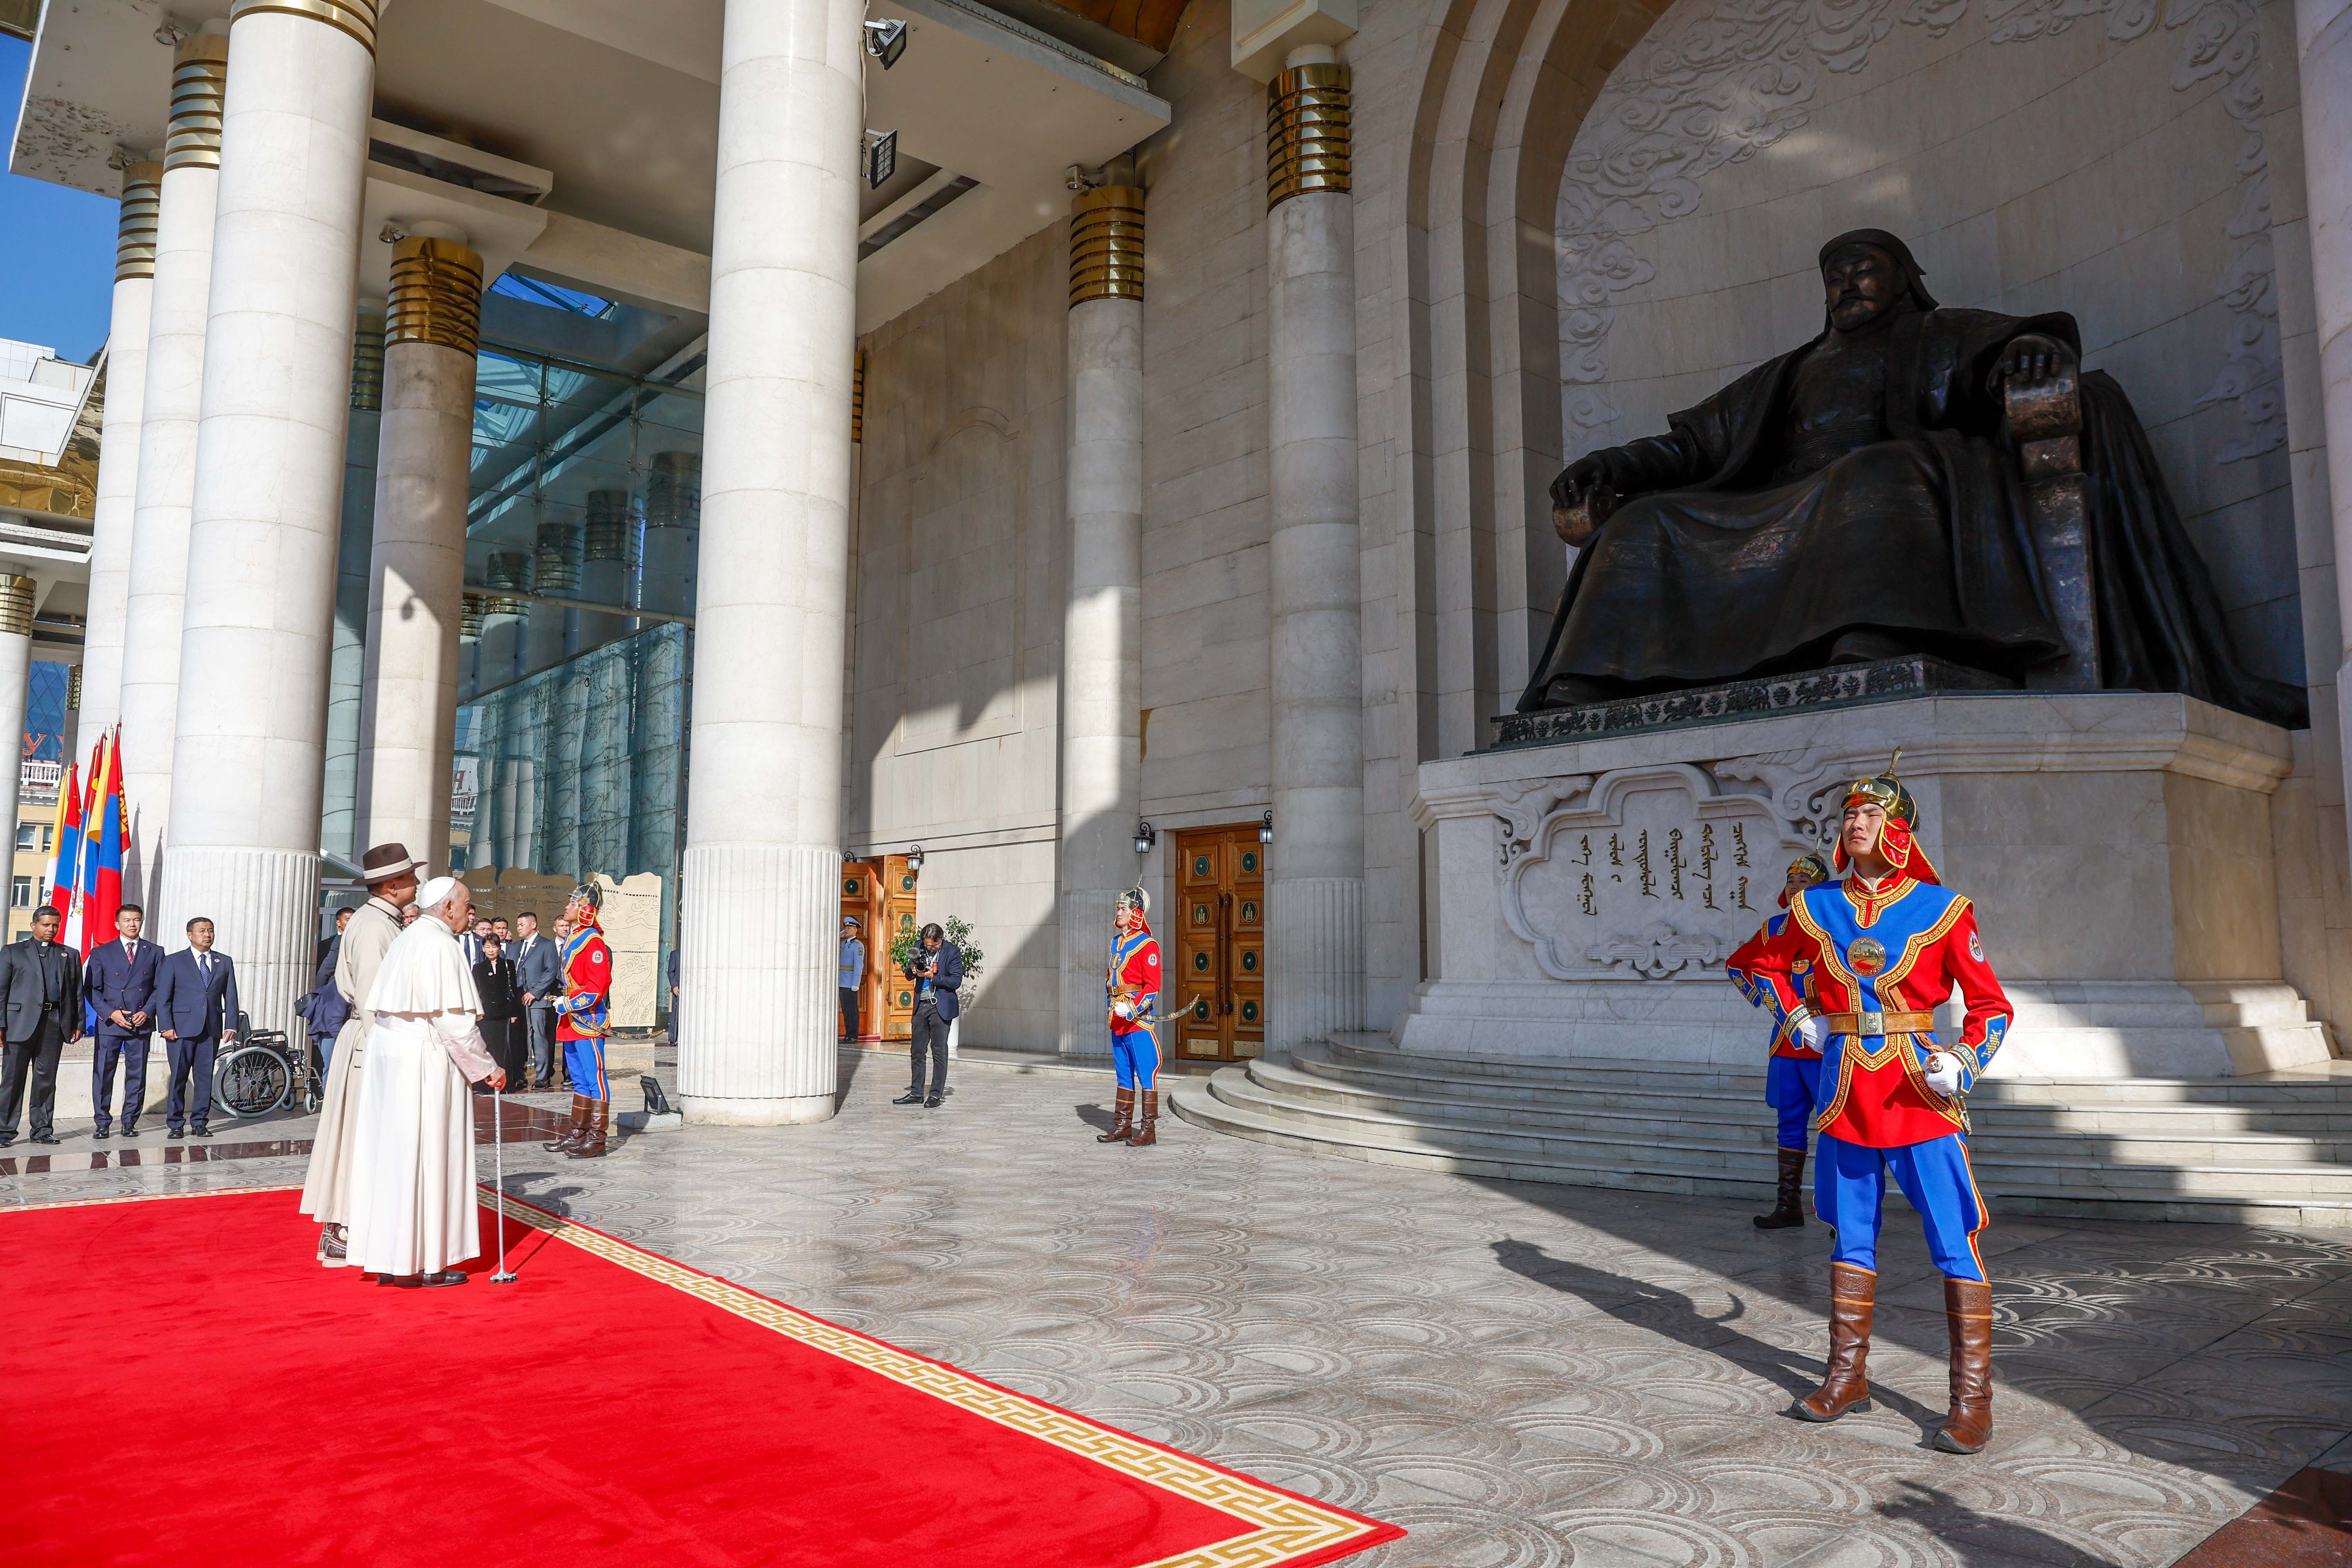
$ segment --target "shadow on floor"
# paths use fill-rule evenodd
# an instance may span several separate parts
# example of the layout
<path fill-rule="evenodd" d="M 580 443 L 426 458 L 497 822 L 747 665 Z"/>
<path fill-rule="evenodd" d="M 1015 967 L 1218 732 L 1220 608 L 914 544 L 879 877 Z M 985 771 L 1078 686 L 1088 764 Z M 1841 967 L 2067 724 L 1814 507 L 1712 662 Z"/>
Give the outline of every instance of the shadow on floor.
<path fill-rule="evenodd" d="M 2049 1565 L 2053 1568 L 2123 1568 L 2111 1558 L 2084 1552 L 2074 1544 L 2011 1519 L 2002 1519 L 1973 1510 L 1943 1491 L 1913 1481 L 1901 1481 L 1904 1497 L 1878 1505 L 1877 1512 L 1887 1521 L 1911 1523 L 1923 1531 L 1968 1568 L 2019 1568 L 2020 1564 Z"/>
<path fill-rule="evenodd" d="M 1531 1244 L 1507 1238 L 1492 1244 L 1497 1261 L 1505 1268 L 1547 1288 L 1574 1296 L 1619 1321 L 1664 1335 L 1691 1348 L 1719 1355 L 1777 1384 L 1794 1400 L 1817 1390 L 1824 1374 L 1822 1362 L 1757 1340 L 1730 1325 L 1746 1311 L 1742 1299 L 1734 1291 L 1728 1315 L 1711 1319 L 1683 1293 L 1549 1255 Z M 1947 1414 L 1874 1384 L 1873 1398 L 1921 1425 L 1921 1445 L 1926 1447 Z"/>

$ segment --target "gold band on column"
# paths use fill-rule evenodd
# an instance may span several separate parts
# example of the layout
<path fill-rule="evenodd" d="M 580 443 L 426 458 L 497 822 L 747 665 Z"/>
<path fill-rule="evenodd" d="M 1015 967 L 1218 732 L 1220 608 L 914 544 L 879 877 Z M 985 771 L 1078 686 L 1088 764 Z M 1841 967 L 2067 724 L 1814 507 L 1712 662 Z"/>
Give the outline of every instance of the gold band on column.
<path fill-rule="evenodd" d="M 460 242 L 414 236 L 397 241 L 393 258 L 385 340 L 387 345 L 414 342 L 445 345 L 469 355 L 478 351 L 483 263 L 478 254 Z"/>
<path fill-rule="evenodd" d="M 257 14 L 280 14 L 305 17 L 323 23 L 347 34 L 374 54 L 378 8 L 375 0 L 233 0 L 231 24 Z"/>
<path fill-rule="evenodd" d="M 866 363 L 866 350 L 860 348 L 855 352 L 853 365 L 852 429 L 851 434 L 853 444 L 862 443 L 862 432 Z"/>
<path fill-rule="evenodd" d="M 631 492 L 622 489 L 604 489 L 589 492 L 585 498 L 582 551 L 584 563 L 626 563 L 634 517 Z"/>
<path fill-rule="evenodd" d="M 481 635 L 484 614 L 484 596 L 478 593 L 466 592 L 461 595 L 460 640 L 478 640 Z"/>
<path fill-rule="evenodd" d="M 354 331 L 354 349 L 351 384 L 351 408 L 355 411 L 380 412 L 382 408 L 385 338 L 383 320 L 373 315 L 362 315 Z"/>
<path fill-rule="evenodd" d="M 83 666 L 78 663 L 69 667 L 68 684 L 66 705 L 69 710 L 79 710 L 81 706 L 82 677 Z"/>
<path fill-rule="evenodd" d="M 184 167 L 219 168 L 229 39 L 222 36 L 202 35 L 185 39 L 176 48 L 163 167 L 167 171 Z"/>
<path fill-rule="evenodd" d="M 33 630 L 35 611 L 35 580 L 28 576 L 0 573 L 0 633 L 30 637 Z"/>
<path fill-rule="evenodd" d="M 568 595 L 577 594 L 583 543 L 583 526 L 560 522 L 542 522 L 537 527 L 534 574 L 535 593 Z"/>
<path fill-rule="evenodd" d="M 1344 64 L 1326 63 L 1296 67 L 1281 71 L 1269 85 L 1267 154 L 1268 209 L 1294 196 L 1317 192 L 1346 193 L 1351 189 L 1350 138 L 1351 134 L 1350 71 Z"/>
<path fill-rule="evenodd" d="M 1083 192 L 1073 200 L 1070 234 L 1069 303 L 1072 307 L 1091 300 L 1112 298 L 1142 299 L 1144 294 L 1145 192 L 1139 186 L 1113 184 Z"/>
<path fill-rule="evenodd" d="M 160 183 L 163 166 L 161 163 L 142 161 L 126 164 L 120 211 L 115 279 L 119 281 L 130 279 L 152 279 L 160 207 Z"/>

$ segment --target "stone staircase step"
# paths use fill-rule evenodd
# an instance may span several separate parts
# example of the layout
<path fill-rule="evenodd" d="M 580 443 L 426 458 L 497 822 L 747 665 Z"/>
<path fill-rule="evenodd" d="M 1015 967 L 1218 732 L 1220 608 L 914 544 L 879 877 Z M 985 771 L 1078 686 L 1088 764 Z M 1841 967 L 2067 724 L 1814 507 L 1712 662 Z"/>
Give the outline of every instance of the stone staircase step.
<path fill-rule="evenodd" d="M 1260 1061 L 1247 1068 L 1249 1080 L 1270 1099 L 1423 1122 L 1506 1130 L 1534 1135 L 1582 1134 L 1626 1142 L 1646 1139 L 1667 1128 L 1686 1141 L 1717 1142 L 1735 1150 L 1769 1150 L 1774 1142 L 1774 1117 L 1759 1099 L 1690 1103 L 1656 1100 L 1636 1106 L 1560 1103 L 1558 1096 L 1531 1092 L 1511 1101 L 1402 1091 L 1391 1083 L 1374 1090 L 1346 1079 L 1326 1078 L 1321 1069 Z M 2021 1121 L 2006 1110 L 1979 1110 L 1971 1146 L 1980 1160 L 1996 1156 L 2093 1159 L 2125 1164 L 2226 1163 L 2322 1163 L 2352 1166 L 2352 1129 L 2337 1136 L 2190 1126 L 2171 1122 L 2116 1128 L 2051 1127 Z"/>
<path fill-rule="evenodd" d="M 1653 1160 L 1648 1150 L 1616 1149 L 1617 1158 L 1606 1161 L 1449 1150 L 1404 1135 L 1337 1142 L 1287 1118 L 1228 1104 L 1215 1094 L 1212 1085 L 1188 1084 L 1170 1091 L 1169 1104 L 1175 1116 L 1208 1130 L 1303 1152 L 1474 1177 L 1744 1200 L 1769 1205 L 1773 1184 L 1763 1176 L 1747 1177 L 1732 1172 L 1680 1168 Z M 2278 1226 L 2352 1226 L 2352 1200 L 2301 1195 L 2166 1194 L 2140 1195 L 2053 1184 L 2039 1186 L 2016 1185 L 1987 1199 L 1998 1214 Z"/>
<path fill-rule="evenodd" d="M 1708 1068 L 1403 1053 L 1376 1037 L 1356 1037 L 1303 1046 L 1289 1057 L 1228 1068 L 1171 1091 L 1171 1110 L 1185 1120 L 1235 1135 L 1318 1152 L 1505 1179 L 1767 1200 L 1772 1189 L 1771 1115 L 1761 1104 L 1761 1076 Z M 2265 1079 L 1997 1080 L 1973 1097 L 1972 1166 L 1996 1213 L 2352 1226 L 2352 1073 Z"/>

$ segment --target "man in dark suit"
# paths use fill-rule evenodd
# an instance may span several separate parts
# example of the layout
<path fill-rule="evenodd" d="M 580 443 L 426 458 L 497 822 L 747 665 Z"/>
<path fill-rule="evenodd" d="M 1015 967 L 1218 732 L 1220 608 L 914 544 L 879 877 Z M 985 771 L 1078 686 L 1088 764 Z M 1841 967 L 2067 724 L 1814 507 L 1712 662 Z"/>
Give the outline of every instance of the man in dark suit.
<path fill-rule="evenodd" d="M 910 1053 L 913 1079 L 909 1092 L 892 1103 L 902 1106 L 919 1105 L 936 1109 L 942 1105 L 947 1071 L 949 1029 L 960 1013 L 958 990 L 962 982 L 963 967 L 960 948 L 945 941 L 943 928 L 931 922 L 921 929 L 919 945 L 910 952 L 901 969 L 915 986 Z M 927 1047 L 932 1062 L 928 1095 L 924 1079 Z"/>
<path fill-rule="evenodd" d="M 232 962 L 227 955 L 212 952 L 215 931 L 212 921 L 200 916 L 187 922 L 190 948 L 170 955 L 161 963 L 153 1000 L 154 1016 L 165 1040 L 170 1076 L 166 1111 L 168 1138 L 181 1139 L 185 1131 L 208 1139 L 215 1057 L 221 1045 L 235 1038 L 239 1005 Z"/>
<path fill-rule="evenodd" d="M 488 917 L 480 917 L 474 921 L 468 931 L 459 935 L 458 942 L 464 958 L 469 968 L 482 960 L 484 945 L 494 934 L 493 923 Z"/>
<path fill-rule="evenodd" d="M 483 1008 L 478 1028 L 494 1061 L 506 1071 L 510 1084 L 525 1081 L 522 1059 L 527 1052 L 520 1038 L 522 1008 L 516 967 L 493 933 L 483 940 L 484 957 L 471 967 Z"/>
<path fill-rule="evenodd" d="M 82 1016 L 82 979 L 79 957 L 57 942 L 63 920 L 55 908 L 45 908 L 35 915 L 32 936 L 0 953 L 0 1016 L 5 1017 L 5 1049 L 0 1051 L 0 1148 L 15 1142 L 17 1110 L 29 1076 L 31 1142 L 57 1144 L 53 1125 L 57 1070 L 63 1046 L 80 1037 Z"/>
<path fill-rule="evenodd" d="M 552 1087 L 556 1068 L 554 1004 L 562 991 L 562 961 L 557 943 L 539 931 L 538 916 L 530 910 L 516 916 L 518 937 L 513 955 L 530 1041 L 533 1087 L 543 1090 Z"/>
<path fill-rule="evenodd" d="M 136 1121 L 143 1107 L 147 1054 L 153 1027 L 152 995 L 163 953 L 155 944 L 140 941 L 144 911 L 136 904 L 123 904 L 116 917 L 120 939 L 93 948 L 83 966 L 83 991 L 96 1016 L 96 1052 L 93 1064 L 94 1139 L 110 1138 L 111 1089 L 118 1058 L 123 1067 L 121 1134 L 126 1140 L 137 1137 Z"/>

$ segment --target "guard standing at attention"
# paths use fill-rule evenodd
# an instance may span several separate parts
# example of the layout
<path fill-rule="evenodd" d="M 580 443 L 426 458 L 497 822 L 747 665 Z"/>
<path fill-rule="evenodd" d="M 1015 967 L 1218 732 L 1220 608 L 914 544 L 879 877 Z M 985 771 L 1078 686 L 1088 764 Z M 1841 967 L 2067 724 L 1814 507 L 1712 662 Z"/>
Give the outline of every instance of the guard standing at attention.
<path fill-rule="evenodd" d="M 1765 1100 L 1778 1113 L 1778 1184 L 1775 1208 L 1768 1215 L 1752 1217 L 1757 1228 L 1774 1229 L 1802 1226 L 1801 1185 L 1811 1125 L 1819 1098 L 1818 1086 L 1822 1053 L 1797 1039 L 1786 1023 L 1777 1026 L 1771 1039 Z M 1780 911 L 1769 916 L 1753 937 L 1726 961 L 1727 975 L 1754 1005 L 1771 1006 L 1772 990 L 1748 973 L 1749 961 L 1787 927 L 1790 902 L 1808 887 L 1830 879 L 1830 868 L 1819 853 L 1808 852 L 1790 863 L 1780 900 Z M 1795 976 L 1801 989 L 1804 975 Z"/>
<path fill-rule="evenodd" d="M 1852 872 L 1843 882 L 1809 888 L 1791 903 L 1789 924 L 1752 959 L 1749 973 L 1771 986 L 1776 1013 L 1809 1045 L 1823 1047 L 1816 1210 L 1835 1233 L 1827 1379 L 1791 1412 L 1809 1421 L 1831 1421 L 1870 1396 L 1865 1366 L 1874 1301 L 1876 1246 L 1885 1180 L 1890 1172 L 1921 1218 L 1932 1259 L 1943 1274 L 1950 1351 L 1950 1411 L 1934 1443 L 1946 1452 L 1976 1453 L 1990 1439 L 1990 1289 L 1975 1238 L 1990 1217 L 1969 1165 L 1965 1096 L 2001 1047 L 2014 1011 L 1986 959 L 1970 900 L 1946 889 L 1915 837 L 1917 805 L 1891 766 L 1885 774 L 1855 781 L 1845 798 L 1836 858 Z M 1937 1047 L 1932 1011 L 1958 987 L 1967 1016 L 1954 1048 Z M 1812 999 L 1802 994 L 1800 970 L 1809 966 Z"/>
<path fill-rule="evenodd" d="M 1114 1126 L 1097 1142 L 1127 1143 L 1133 1148 L 1154 1144 L 1160 1096 L 1156 1085 L 1160 1057 L 1156 1036 L 1156 1004 L 1162 975 L 1159 947 L 1148 926 L 1149 895 L 1139 885 L 1118 897 L 1107 972 L 1107 1006 L 1117 1085 Z"/>
<path fill-rule="evenodd" d="M 572 1121 L 565 1132 L 543 1147 L 578 1158 L 602 1157 L 605 1153 L 611 1105 L 604 1042 L 608 1032 L 612 957 L 600 926 L 601 889 L 590 882 L 576 887 L 566 906 L 567 933 L 562 940 L 560 953 L 564 991 L 555 1003 L 557 1040 L 573 1089 Z"/>

